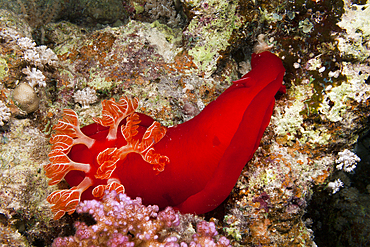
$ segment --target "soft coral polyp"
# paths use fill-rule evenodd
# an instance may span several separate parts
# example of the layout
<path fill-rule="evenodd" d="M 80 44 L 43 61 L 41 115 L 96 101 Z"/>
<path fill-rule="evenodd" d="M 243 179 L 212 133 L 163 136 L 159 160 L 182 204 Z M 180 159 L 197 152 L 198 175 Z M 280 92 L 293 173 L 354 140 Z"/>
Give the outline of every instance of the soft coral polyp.
<path fill-rule="evenodd" d="M 145 204 L 156 204 L 161 207 L 173 206 L 185 213 L 203 213 L 213 210 L 228 196 L 246 163 L 250 160 L 258 146 L 264 131 L 269 123 L 275 101 L 274 96 L 282 86 L 282 81 L 285 70 L 280 59 L 269 52 L 252 55 L 252 70 L 231 86 L 197 116 L 182 124 L 168 128 L 162 126 L 151 118 L 143 114 L 135 113 L 138 103 L 137 99 L 121 98 L 117 103 L 113 99 L 103 102 L 103 117 L 94 119 L 95 123 L 80 129 L 76 113 L 71 110 L 65 110 L 63 117 L 54 128 L 56 132 L 50 142 L 54 145 L 49 155 L 51 163 L 45 166 L 46 174 L 51 180 L 49 184 L 56 184 L 64 178 L 73 188 L 53 192 L 48 199 L 57 220 L 66 213 L 73 213 L 79 201 L 102 196 L 105 190 L 116 190 L 121 193 L 125 188 L 127 194 L 132 197 L 140 196 Z"/>

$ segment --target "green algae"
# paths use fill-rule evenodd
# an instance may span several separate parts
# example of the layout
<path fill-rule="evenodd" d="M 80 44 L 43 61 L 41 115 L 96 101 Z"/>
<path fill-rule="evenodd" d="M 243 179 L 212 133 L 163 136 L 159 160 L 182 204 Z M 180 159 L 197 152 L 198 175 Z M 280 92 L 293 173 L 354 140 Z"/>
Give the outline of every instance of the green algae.
<path fill-rule="evenodd" d="M 207 8 L 198 3 L 196 10 L 197 15 L 190 22 L 185 32 L 185 35 L 190 48 L 188 52 L 194 59 L 194 63 L 196 64 L 200 71 L 204 72 L 206 77 L 209 77 L 216 69 L 217 62 L 221 55 L 230 44 L 229 41 L 231 39 L 233 32 L 241 27 L 244 23 L 244 19 L 238 12 L 237 6 L 238 8 L 239 1 L 231 2 L 220 0 L 212 0 L 207 2 Z"/>
<path fill-rule="evenodd" d="M 6 77 L 8 76 L 9 68 L 6 60 L 0 57 L 0 80 L 2 80 Z"/>

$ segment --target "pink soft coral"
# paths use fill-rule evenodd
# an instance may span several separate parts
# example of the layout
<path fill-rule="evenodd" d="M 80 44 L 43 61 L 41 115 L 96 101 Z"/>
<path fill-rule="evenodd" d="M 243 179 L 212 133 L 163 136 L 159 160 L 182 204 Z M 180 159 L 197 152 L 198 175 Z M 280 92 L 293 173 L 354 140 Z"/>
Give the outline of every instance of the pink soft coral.
<path fill-rule="evenodd" d="M 171 234 L 171 231 L 179 225 L 179 216 L 171 207 L 167 207 L 164 211 L 159 212 L 158 206 L 143 206 L 140 197 L 133 200 L 124 194 L 117 194 L 115 190 L 106 194 L 101 201 L 94 200 L 81 202 L 76 210 L 79 213 L 88 213 L 92 215 L 96 221 L 96 225 L 88 226 L 84 223 L 80 222 L 75 222 L 76 232 L 75 236 L 54 239 L 53 247 L 102 246 L 148 246 L 185 247 L 189 245 Z M 192 240 L 189 244 L 190 246 L 229 247 L 229 240 L 222 236 L 217 242 L 215 238 L 218 234 L 214 223 L 210 223 L 203 221 L 197 224 L 197 233 L 193 235 Z M 163 230 L 167 230 L 167 235 L 163 235 L 166 231 Z"/>

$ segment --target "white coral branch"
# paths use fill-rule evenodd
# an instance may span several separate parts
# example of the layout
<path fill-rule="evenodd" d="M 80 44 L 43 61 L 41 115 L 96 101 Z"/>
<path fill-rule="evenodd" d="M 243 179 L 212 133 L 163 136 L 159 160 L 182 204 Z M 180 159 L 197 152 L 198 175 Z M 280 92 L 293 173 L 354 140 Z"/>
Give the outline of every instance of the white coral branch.
<path fill-rule="evenodd" d="M 41 71 L 35 68 L 31 68 L 27 67 L 21 70 L 26 75 L 27 75 L 26 79 L 31 87 L 35 87 L 35 85 L 38 85 L 40 87 L 46 87 L 45 77 Z"/>
<path fill-rule="evenodd" d="M 94 89 L 87 87 L 82 90 L 78 90 L 73 96 L 74 100 L 82 105 L 83 108 L 85 108 L 89 107 L 89 105 L 96 102 L 97 100 L 96 92 Z"/>
<path fill-rule="evenodd" d="M 342 186 L 343 188 L 343 182 L 339 179 L 335 180 L 334 182 L 330 182 L 328 183 L 328 187 L 332 189 L 332 194 L 334 194 L 339 191 Z"/>
<path fill-rule="evenodd" d="M 357 163 L 361 161 L 361 159 L 354 153 L 347 149 L 346 149 L 343 151 L 338 153 L 339 157 L 336 161 L 336 163 L 339 164 L 335 167 L 340 170 L 344 170 L 345 172 L 349 172 L 353 171 L 356 167 Z"/>

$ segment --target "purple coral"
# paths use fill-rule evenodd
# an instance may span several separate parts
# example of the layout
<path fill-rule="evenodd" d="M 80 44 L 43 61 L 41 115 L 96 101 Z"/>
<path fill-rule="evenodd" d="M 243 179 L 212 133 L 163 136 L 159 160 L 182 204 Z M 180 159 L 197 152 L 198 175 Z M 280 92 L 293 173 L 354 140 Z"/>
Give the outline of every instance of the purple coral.
<path fill-rule="evenodd" d="M 75 212 L 82 213 L 90 213 L 97 222 L 95 225 L 89 226 L 82 222 L 76 222 L 74 225 L 76 229 L 76 235 L 68 237 L 61 237 L 54 240 L 52 247 L 85 246 L 133 247 L 141 245 L 145 243 L 145 246 L 185 247 L 206 246 L 224 247 L 229 246 L 229 240 L 222 236 L 216 244 L 213 238 L 218 234 L 214 223 L 209 223 L 205 221 L 200 222 L 197 226 L 197 233 L 193 235 L 192 240 L 189 245 L 187 243 L 179 241 L 178 237 L 171 235 L 170 227 L 174 232 L 174 229 L 180 222 L 178 213 L 175 212 L 173 208 L 169 207 L 159 213 L 158 205 L 152 205 L 146 206 L 142 205 L 142 201 L 139 197 L 133 200 L 124 194 L 118 194 L 114 191 L 106 193 L 101 201 L 94 200 L 81 202 Z"/>
<path fill-rule="evenodd" d="M 190 244 L 190 247 L 195 247 L 202 246 L 213 247 L 230 246 L 229 244 L 229 240 L 225 237 L 221 237 L 216 244 L 213 240 L 213 237 L 217 236 L 218 234 L 215 224 L 212 222 L 201 221 L 203 222 L 198 223 L 197 226 L 197 233 L 193 235 L 193 240 Z"/>

